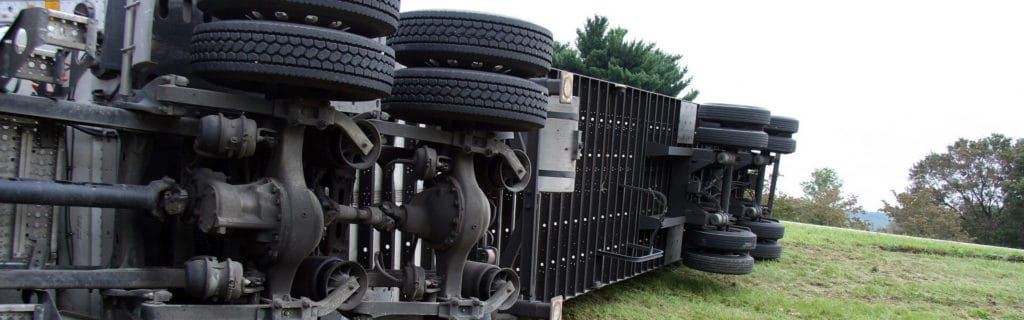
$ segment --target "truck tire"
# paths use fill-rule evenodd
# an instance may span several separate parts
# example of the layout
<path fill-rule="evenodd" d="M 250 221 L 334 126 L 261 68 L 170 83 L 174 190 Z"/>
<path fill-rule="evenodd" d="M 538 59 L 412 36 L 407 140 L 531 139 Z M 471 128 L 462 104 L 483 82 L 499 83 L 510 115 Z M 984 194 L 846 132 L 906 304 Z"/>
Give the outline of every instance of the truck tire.
<path fill-rule="evenodd" d="M 398 61 L 408 67 L 450 67 L 504 73 L 522 77 L 536 77 L 545 75 L 551 68 L 553 48 L 553 40 L 551 32 L 545 28 L 525 21 L 506 17 L 478 13 L 443 11 L 415 11 L 402 13 L 397 33 L 388 39 L 388 44 L 395 49 Z"/>
<path fill-rule="evenodd" d="M 731 228 L 726 230 L 708 230 L 698 229 L 688 230 L 684 232 L 684 237 L 687 243 L 692 246 L 698 248 L 724 251 L 731 252 L 748 252 L 755 247 L 757 239 L 757 235 L 747 230 L 736 228 Z"/>
<path fill-rule="evenodd" d="M 772 116 L 770 122 L 764 130 L 771 135 L 776 135 L 789 137 L 793 134 L 798 132 L 799 126 L 799 121 L 793 118 L 780 116 Z"/>
<path fill-rule="evenodd" d="M 782 253 L 782 246 L 777 242 L 773 240 L 759 240 L 755 248 L 751 250 L 750 254 L 754 259 L 761 260 L 772 260 L 780 258 Z"/>
<path fill-rule="evenodd" d="M 711 253 L 689 250 L 683 250 L 683 263 L 688 267 L 696 270 L 714 273 L 738 275 L 748 274 L 752 272 L 754 267 L 754 258 L 746 254 L 721 254 Z"/>
<path fill-rule="evenodd" d="M 763 149 L 766 151 L 774 152 L 782 154 L 790 154 L 796 152 L 796 142 L 794 139 L 790 138 L 769 135 L 766 147 Z"/>
<path fill-rule="evenodd" d="M 382 110 L 400 119 L 415 122 L 447 126 L 451 128 L 469 128 L 493 131 L 524 131 L 543 127 L 547 116 L 547 89 L 526 79 L 504 75 L 477 71 L 442 68 L 408 68 L 396 71 L 395 87 L 391 96 L 382 102 Z"/>
<path fill-rule="evenodd" d="M 766 148 L 768 141 L 768 136 L 765 132 L 759 131 L 704 127 L 698 127 L 695 132 L 695 142 L 702 144 L 731 147 L 758 149 Z"/>
<path fill-rule="evenodd" d="M 734 124 L 744 126 L 742 127 L 753 126 L 763 128 L 769 124 L 771 119 L 771 115 L 769 110 L 759 107 L 729 104 L 710 103 L 704 104 L 698 106 L 697 119 L 703 121 L 716 122 L 726 124 Z"/>
<path fill-rule="evenodd" d="M 381 43 L 355 35 L 329 29 L 280 22 L 229 20 L 201 24 L 195 28 L 191 43 L 192 68 L 194 72 L 212 82 L 237 89 L 262 92 L 275 91 L 285 95 L 290 94 L 337 100 L 358 101 L 379 99 L 390 93 L 393 84 L 394 62 L 393 51 Z"/>
<path fill-rule="evenodd" d="M 749 228 L 751 232 L 757 235 L 757 240 L 775 240 L 782 239 L 785 234 L 785 227 L 776 220 L 772 219 L 746 220 L 741 219 L 736 222 L 737 225 Z"/>
<path fill-rule="evenodd" d="M 200 0 L 197 4 L 198 8 L 208 15 L 225 20 L 240 19 L 269 20 L 305 24 L 345 31 L 370 38 L 383 37 L 393 34 L 397 28 L 399 14 L 400 0 L 250 0 L 246 1 L 228 0 Z"/>

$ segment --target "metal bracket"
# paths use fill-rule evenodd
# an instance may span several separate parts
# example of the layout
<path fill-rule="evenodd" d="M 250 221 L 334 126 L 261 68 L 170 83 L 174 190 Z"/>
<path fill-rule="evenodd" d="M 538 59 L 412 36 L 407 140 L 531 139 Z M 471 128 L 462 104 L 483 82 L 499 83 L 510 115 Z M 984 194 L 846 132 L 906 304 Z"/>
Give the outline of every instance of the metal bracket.
<path fill-rule="evenodd" d="M 51 319 L 45 317 L 42 305 L 36 304 L 0 304 L 0 319 L 35 319 L 39 318 L 46 319 Z"/>
<path fill-rule="evenodd" d="M 461 148 L 464 152 L 483 154 L 488 156 L 501 155 L 515 172 L 517 177 L 521 179 L 529 174 L 524 166 L 515 155 L 514 149 L 510 147 L 492 133 L 472 131 L 466 132 L 449 132 L 431 128 L 426 128 L 378 120 L 369 120 L 373 125 L 379 129 L 382 134 L 386 135 L 411 138 L 420 141 L 436 143 L 455 146 Z"/>
<path fill-rule="evenodd" d="M 664 251 L 656 248 L 634 244 L 631 243 L 623 246 L 623 250 L 632 251 L 628 253 L 643 252 L 644 254 L 639 255 L 625 254 L 616 252 L 601 250 L 597 251 L 599 255 L 628 262 L 637 263 L 646 262 L 660 258 L 664 255 Z"/>
<path fill-rule="evenodd" d="M 313 301 L 307 298 L 285 301 L 278 299 L 269 304 L 219 305 L 169 305 L 158 302 L 145 302 L 141 304 L 141 319 L 182 319 L 186 318 L 199 319 L 260 320 L 282 320 L 286 319 L 305 320 L 314 320 L 332 313 L 355 293 L 359 287 L 358 281 L 354 278 L 350 278 L 345 284 L 321 301 Z"/>
<path fill-rule="evenodd" d="M 35 319 L 41 319 L 60 320 L 62 317 L 57 308 L 56 303 L 52 294 L 54 291 L 40 290 L 33 291 L 36 295 L 38 304 L 35 305 L 34 309 Z"/>
<path fill-rule="evenodd" d="M 321 128 L 325 128 L 330 125 L 337 125 L 354 143 L 364 155 L 368 155 L 374 150 L 374 145 L 367 135 L 363 132 L 351 117 L 319 101 L 289 101 L 276 103 L 273 110 L 274 116 L 286 119 L 294 123 Z"/>
<path fill-rule="evenodd" d="M 679 216 L 667 217 L 663 215 L 648 216 L 644 215 L 640 215 L 637 220 L 638 226 L 641 230 L 655 230 L 673 227 L 684 224 L 686 219 L 684 216 Z"/>
<path fill-rule="evenodd" d="M 232 113 L 246 113 L 264 115 L 274 115 L 274 107 L 272 102 L 261 97 L 198 89 L 182 86 L 180 82 L 173 82 L 156 86 L 154 93 L 156 100 L 165 103 L 202 107 Z"/>
<path fill-rule="evenodd" d="M 564 104 L 568 104 L 572 103 L 574 80 L 574 75 L 572 72 L 562 71 L 559 73 L 561 82 L 561 87 L 559 93 L 559 97 L 560 103 Z"/>
<path fill-rule="evenodd" d="M 564 104 L 568 104 L 572 103 L 573 91 L 574 86 L 573 82 L 574 78 L 574 73 L 566 71 L 558 71 L 558 78 L 554 79 L 545 77 L 541 78 L 534 78 L 529 80 L 547 89 L 549 95 L 559 96 L 559 103 Z"/>
<path fill-rule="evenodd" d="M 508 299 L 512 297 L 515 287 L 512 283 L 506 283 L 484 302 L 477 299 L 460 299 L 444 302 L 386 302 L 366 301 L 353 311 L 358 314 L 368 315 L 375 318 L 390 316 L 435 316 L 450 319 L 463 320 L 484 319 L 488 315 L 498 310 L 501 305 Z"/>
<path fill-rule="evenodd" d="M 686 147 L 680 147 L 665 145 L 653 142 L 648 142 L 646 145 L 646 157 L 692 157 L 695 149 Z"/>
<path fill-rule="evenodd" d="M 562 313 L 563 305 L 565 300 L 564 296 L 558 295 L 560 296 L 553 297 L 550 301 L 551 306 L 549 316 L 549 320 L 562 320 Z"/>
<path fill-rule="evenodd" d="M 501 155 L 514 171 L 517 178 L 521 179 L 528 174 L 525 167 L 522 163 L 516 156 L 514 150 L 506 144 L 499 140 L 490 138 L 486 133 L 476 132 L 458 132 L 453 134 L 453 139 L 452 144 L 460 147 L 464 150 L 475 153 L 480 153 L 488 155 L 495 153 Z"/>
<path fill-rule="evenodd" d="M 46 43 L 57 46 L 75 50 L 84 51 L 90 56 L 94 56 L 97 38 L 96 29 L 95 25 L 96 21 L 90 18 L 53 10 L 47 9 L 48 19 L 46 38 Z"/>
<path fill-rule="evenodd" d="M 327 315 L 335 311 L 351 297 L 356 293 L 360 286 L 357 279 L 352 277 L 343 285 L 334 291 L 321 301 L 313 301 L 304 297 L 296 300 L 286 301 L 275 300 L 273 303 L 273 319 L 316 319 Z"/>
<path fill-rule="evenodd" d="M 698 105 L 694 103 L 686 101 L 680 101 L 680 107 L 679 120 L 678 125 L 676 142 L 682 144 L 693 144 L 694 142 L 697 117 L 697 111 Z"/>
<path fill-rule="evenodd" d="M 185 87 L 188 83 L 187 79 L 179 76 L 169 75 L 160 78 L 168 77 L 152 88 L 150 92 L 159 102 L 205 107 L 225 111 L 270 115 L 285 118 L 296 123 L 324 128 L 330 125 L 337 125 L 354 143 L 364 155 L 369 155 L 375 147 L 372 141 L 359 127 L 352 118 L 345 114 L 319 102 L 301 103 L 275 103 L 259 97 L 219 92 Z M 149 84 L 144 90 L 149 89 Z"/>
<path fill-rule="evenodd" d="M 169 86 L 183 86 L 188 84 L 188 79 L 177 75 L 164 75 L 154 79 L 148 83 L 141 89 L 132 91 L 132 95 L 124 98 L 124 100 L 115 102 L 113 106 L 127 109 L 145 112 L 165 116 L 181 116 L 185 114 L 186 110 L 173 104 L 164 104 L 160 102 L 157 96 L 157 92 L 160 87 Z"/>
<path fill-rule="evenodd" d="M 368 137 L 350 117 L 339 112 L 334 112 L 335 115 L 333 123 L 337 125 L 349 138 L 353 140 L 355 145 L 359 148 L 363 155 L 369 155 L 375 147 Z"/>
<path fill-rule="evenodd" d="M 105 289 L 100 292 L 105 297 L 112 297 L 126 299 L 134 299 L 149 302 L 156 302 L 161 303 L 170 301 L 173 296 L 169 291 L 161 289 L 136 289 L 132 290 L 116 289 Z"/>
<path fill-rule="evenodd" d="M 89 18 L 42 8 L 30 8 L 21 11 L 17 19 L 4 36 L 0 48 L 0 83 L 4 85 L 14 77 L 24 77 L 29 80 L 52 83 L 63 83 L 63 65 L 67 53 L 60 53 L 65 50 L 50 50 L 40 48 L 46 45 L 86 52 L 90 56 L 95 56 L 96 38 L 95 20 Z M 28 69 L 22 70 L 26 65 Z"/>
<path fill-rule="evenodd" d="M 67 52 L 63 50 L 48 50 L 41 48 L 37 48 L 28 56 L 24 64 L 16 70 L 14 77 L 31 81 L 60 84 L 64 84 L 63 77 L 63 72 L 58 62 L 66 60 Z"/>

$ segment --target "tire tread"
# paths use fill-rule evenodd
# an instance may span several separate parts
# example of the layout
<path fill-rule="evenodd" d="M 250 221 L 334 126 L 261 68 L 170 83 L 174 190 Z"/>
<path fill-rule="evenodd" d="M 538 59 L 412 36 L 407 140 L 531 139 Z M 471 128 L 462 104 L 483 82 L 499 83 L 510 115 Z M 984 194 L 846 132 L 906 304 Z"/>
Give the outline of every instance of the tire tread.
<path fill-rule="evenodd" d="M 759 241 L 766 240 L 775 240 L 782 239 L 785 234 L 785 227 L 779 222 L 771 220 L 759 220 L 755 221 L 747 220 L 739 220 L 736 224 L 750 229 L 755 234 L 756 234 Z"/>
<path fill-rule="evenodd" d="M 452 66 L 460 68 L 474 68 L 469 62 L 479 62 L 485 64 L 476 68 L 483 70 L 491 70 L 498 65 L 510 68 L 510 74 L 526 77 L 534 77 L 544 75 L 551 67 L 553 51 L 553 38 L 549 30 L 525 21 L 497 16 L 465 12 L 441 11 L 416 11 L 402 14 L 396 34 L 388 40 L 388 44 L 394 48 L 399 62 L 408 66 L 430 66 L 425 62 L 432 59 L 446 65 L 449 58 L 461 58 L 458 65 Z"/>
<path fill-rule="evenodd" d="M 728 123 L 761 126 L 766 126 L 770 123 L 771 115 L 769 110 L 757 107 L 749 106 L 727 104 L 709 103 L 698 106 L 697 119 L 706 121 Z"/>
<path fill-rule="evenodd" d="M 764 130 L 770 134 L 793 134 L 798 132 L 799 128 L 799 121 L 793 118 L 780 116 L 772 116 L 769 124 Z"/>
<path fill-rule="evenodd" d="M 768 139 L 767 144 L 764 150 L 784 154 L 790 154 L 796 152 L 796 142 L 794 139 L 790 138 L 769 135 Z"/>
<path fill-rule="evenodd" d="M 715 273 L 724 274 L 741 275 L 753 272 L 754 264 L 754 258 L 748 255 L 725 255 L 688 250 L 683 251 L 683 263 L 688 267 L 697 270 Z"/>
<path fill-rule="evenodd" d="M 695 132 L 695 140 L 697 143 L 720 146 L 758 149 L 766 147 L 768 142 L 768 135 L 762 131 L 705 127 L 698 127 Z"/>
<path fill-rule="evenodd" d="M 383 97 L 390 93 L 394 80 L 394 62 L 393 51 L 380 43 L 354 35 L 316 27 L 265 21 L 220 21 L 202 24 L 196 28 L 190 45 L 193 71 L 216 83 L 245 90 L 259 90 L 267 86 L 281 85 L 316 89 L 326 97 L 342 100 L 371 100 Z"/>
<path fill-rule="evenodd" d="M 393 34 L 397 28 L 399 16 L 400 0 L 250 0 L 246 1 L 228 0 L 202 0 L 196 5 L 199 9 L 215 17 L 222 19 L 247 19 L 250 12 L 257 11 L 267 15 L 275 11 L 281 11 L 290 12 L 298 18 L 304 18 L 303 13 L 316 13 L 320 19 L 311 25 L 326 27 L 335 21 L 342 21 L 346 23 L 347 31 L 353 33 L 372 38 L 387 36 Z M 309 22 L 296 20 L 287 22 L 309 23 Z"/>
<path fill-rule="evenodd" d="M 436 124 L 448 124 L 500 131 L 505 130 L 516 131 L 534 129 L 543 126 L 547 116 L 547 90 L 531 81 L 510 76 L 476 71 L 441 68 L 411 68 L 397 71 L 394 89 L 391 96 L 383 101 L 382 110 L 392 114 L 401 119 L 417 122 Z"/>
<path fill-rule="evenodd" d="M 778 242 L 771 240 L 767 241 L 758 241 L 757 246 L 749 253 L 753 258 L 757 260 L 774 260 L 780 258 L 782 254 L 782 246 Z"/>
<path fill-rule="evenodd" d="M 726 251 L 731 252 L 747 252 L 754 248 L 758 237 L 754 233 L 741 229 L 733 228 L 727 231 L 717 230 L 703 230 L 701 229 L 687 230 L 684 234 L 689 243 L 700 248 Z"/>

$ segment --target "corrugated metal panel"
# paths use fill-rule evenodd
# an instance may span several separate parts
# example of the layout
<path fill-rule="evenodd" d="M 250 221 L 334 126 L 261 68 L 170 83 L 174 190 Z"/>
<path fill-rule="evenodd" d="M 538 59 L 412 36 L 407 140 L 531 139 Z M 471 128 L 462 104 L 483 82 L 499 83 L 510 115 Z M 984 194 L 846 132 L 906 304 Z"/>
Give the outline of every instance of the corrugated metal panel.
<path fill-rule="evenodd" d="M 628 262 L 599 255 L 598 251 L 622 251 L 630 244 L 644 244 L 649 238 L 649 232 L 638 232 L 637 215 L 655 215 L 659 209 L 651 196 L 642 192 L 621 188 L 619 184 L 649 188 L 666 194 L 669 169 L 665 160 L 650 160 L 645 157 L 647 143 L 674 144 L 681 100 L 588 77 L 575 76 L 573 94 L 580 99 L 580 128 L 583 139 L 582 158 L 577 162 L 576 189 L 571 193 L 539 193 L 535 215 L 525 210 L 517 213 L 527 220 L 536 216 L 537 237 L 536 250 L 531 251 L 529 245 L 521 248 L 521 257 L 513 267 L 518 267 L 525 286 L 523 291 L 529 300 L 547 301 L 556 296 L 572 297 L 597 287 L 622 280 L 652 269 L 662 264 L 661 259 L 640 263 Z M 521 231 L 529 231 L 530 222 L 525 221 L 516 225 Z M 503 210 L 502 215 L 517 215 L 515 211 Z M 536 266 L 536 272 L 528 271 Z"/>

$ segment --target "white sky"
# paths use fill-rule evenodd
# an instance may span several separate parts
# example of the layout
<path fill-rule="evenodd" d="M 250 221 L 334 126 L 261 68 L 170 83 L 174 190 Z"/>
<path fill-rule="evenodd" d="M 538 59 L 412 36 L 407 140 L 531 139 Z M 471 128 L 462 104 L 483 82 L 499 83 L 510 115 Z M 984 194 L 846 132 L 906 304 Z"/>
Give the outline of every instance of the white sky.
<path fill-rule="evenodd" d="M 890 191 L 905 188 L 909 168 L 931 151 L 939 152 L 959 137 L 974 139 L 996 132 L 1024 138 L 1024 21 L 1024 1 L 661 1 L 639 0 L 546 1 L 530 0 L 499 1 L 471 0 L 403 0 L 401 10 L 454 9 L 489 12 L 521 18 L 550 28 L 558 41 L 569 42 L 575 39 L 575 30 L 594 14 L 608 15 L 611 25 L 628 28 L 631 37 L 655 42 L 667 52 L 682 54 L 694 78 L 692 85 L 702 91 L 696 102 L 728 102 L 768 107 L 775 114 L 796 117 L 801 121 L 797 153 L 782 160 L 781 191 L 794 195 L 801 194 L 799 182 L 807 179 L 814 167 L 834 167 L 846 184 L 846 192 L 859 196 L 866 210 L 875 210 L 892 197 Z"/>

